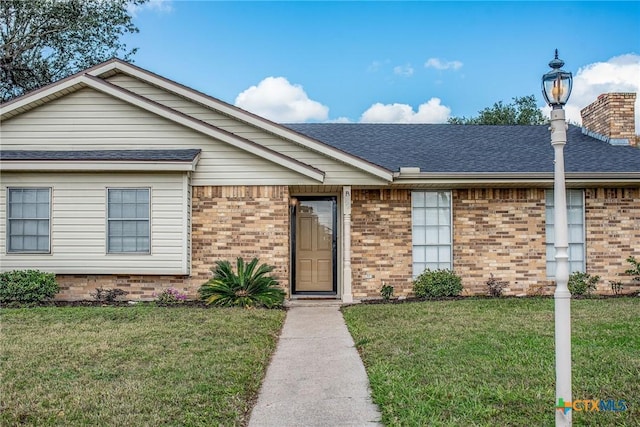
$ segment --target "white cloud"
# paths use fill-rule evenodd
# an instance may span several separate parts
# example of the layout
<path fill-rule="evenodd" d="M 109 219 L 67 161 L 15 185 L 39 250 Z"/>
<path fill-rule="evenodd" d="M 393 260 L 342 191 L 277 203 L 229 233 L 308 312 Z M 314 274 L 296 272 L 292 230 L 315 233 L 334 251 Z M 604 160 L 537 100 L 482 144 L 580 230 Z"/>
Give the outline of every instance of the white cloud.
<path fill-rule="evenodd" d="M 252 86 L 238 95 L 235 101 L 236 106 L 276 122 L 303 122 L 311 120 L 323 121 L 327 119 L 329 108 L 316 101 L 310 100 L 302 86 L 291 84 L 285 77 L 267 77 L 256 86 Z"/>
<path fill-rule="evenodd" d="M 581 123 L 580 110 L 596 100 L 600 94 L 614 92 L 640 92 L 640 55 L 634 54 L 627 54 L 611 58 L 605 62 L 598 62 L 579 68 L 574 76 L 573 87 L 569 101 L 565 107 L 567 119 L 571 122 Z M 636 98 L 635 110 L 636 133 L 640 132 L 640 98 Z M 548 106 L 544 111 L 547 115 L 550 110 Z"/>
<path fill-rule="evenodd" d="M 462 62 L 457 60 L 451 61 L 442 60 L 438 58 L 429 58 L 424 65 L 426 69 L 427 68 L 434 68 L 438 70 L 442 70 L 453 69 L 454 71 L 459 69 L 463 66 Z"/>
<path fill-rule="evenodd" d="M 414 112 L 412 106 L 405 104 L 386 104 L 376 103 L 363 113 L 359 122 L 368 123 L 445 123 L 450 116 L 451 110 L 449 107 L 442 105 L 440 99 L 434 97 L 419 106 L 417 112 Z"/>
<path fill-rule="evenodd" d="M 395 66 L 393 70 L 394 74 L 399 75 L 405 77 L 409 77 L 413 75 L 414 71 L 413 67 L 409 64 L 407 64 L 400 66 Z"/>
<path fill-rule="evenodd" d="M 141 12 L 145 10 L 148 10 L 161 13 L 169 13 L 173 11 L 173 0 L 151 0 L 141 5 L 137 5 L 130 3 L 127 5 L 127 9 L 130 14 L 135 17 Z"/>

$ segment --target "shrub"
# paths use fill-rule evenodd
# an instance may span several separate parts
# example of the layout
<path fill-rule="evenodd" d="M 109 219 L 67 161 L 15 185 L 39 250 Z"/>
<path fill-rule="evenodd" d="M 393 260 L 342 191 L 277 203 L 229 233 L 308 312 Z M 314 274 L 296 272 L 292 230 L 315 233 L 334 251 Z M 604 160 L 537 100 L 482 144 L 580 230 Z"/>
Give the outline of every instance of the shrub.
<path fill-rule="evenodd" d="M 159 294 L 152 294 L 156 298 L 155 302 L 159 305 L 173 305 L 178 304 L 183 302 L 187 299 L 187 295 L 181 292 L 174 288 L 169 288 L 164 290 Z"/>
<path fill-rule="evenodd" d="M 624 284 L 620 281 L 610 281 L 610 285 L 612 290 L 615 295 L 618 295 L 622 293 L 623 285 Z"/>
<path fill-rule="evenodd" d="M 123 290 L 118 288 L 113 289 L 105 288 L 99 287 L 101 288 L 96 288 L 96 292 L 91 294 L 95 300 L 108 303 L 112 303 L 116 301 L 118 297 L 123 296 L 128 294 L 129 292 Z"/>
<path fill-rule="evenodd" d="M 258 267 L 258 258 L 253 258 L 247 265 L 242 258 L 238 256 L 236 264 L 237 273 L 233 271 L 231 264 L 227 261 L 216 261 L 216 267 L 211 269 L 214 274 L 213 278 L 201 286 L 199 290 L 200 297 L 207 304 L 212 304 L 222 306 L 261 307 L 272 308 L 282 306 L 285 294 L 275 279 L 268 275 L 275 267 L 262 264 Z"/>
<path fill-rule="evenodd" d="M 633 280 L 638 281 L 640 281 L 640 261 L 636 260 L 635 257 L 631 256 L 625 260 L 630 263 L 633 267 L 625 271 L 625 274 L 633 276 Z"/>
<path fill-rule="evenodd" d="M 394 287 L 390 285 L 385 285 L 383 281 L 383 284 L 380 292 L 382 297 L 384 301 L 389 301 L 390 299 L 393 295 L 394 291 Z"/>
<path fill-rule="evenodd" d="M 59 290 L 59 286 L 55 279 L 55 274 L 42 272 L 37 270 L 13 270 L 15 271 L 5 272 L 0 274 L 0 303 L 6 303 L 29 304 L 38 303 L 52 298 Z"/>
<path fill-rule="evenodd" d="M 499 281 L 495 278 L 493 274 L 491 273 L 489 278 L 486 283 L 488 290 L 489 295 L 493 297 L 501 297 L 504 289 L 508 284 L 508 281 Z"/>
<path fill-rule="evenodd" d="M 569 276 L 568 287 L 571 294 L 575 296 L 589 295 L 592 291 L 596 289 L 596 283 L 600 280 L 600 276 L 591 276 L 589 273 L 575 272 Z"/>
<path fill-rule="evenodd" d="M 450 297 L 459 295 L 462 290 L 462 283 L 460 277 L 450 270 L 433 270 L 427 269 L 420 274 L 414 282 L 413 290 L 418 298 L 427 298 Z"/>

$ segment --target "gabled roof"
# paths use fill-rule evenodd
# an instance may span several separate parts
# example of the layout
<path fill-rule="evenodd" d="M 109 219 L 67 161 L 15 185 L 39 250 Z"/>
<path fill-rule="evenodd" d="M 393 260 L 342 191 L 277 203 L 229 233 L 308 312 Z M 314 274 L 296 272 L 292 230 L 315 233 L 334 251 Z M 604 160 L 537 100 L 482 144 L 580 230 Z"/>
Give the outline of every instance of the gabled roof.
<path fill-rule="evenodd" d="M 502 126 L 434 124 L 286 124 L 291 129 L 363 158 L 368 161 L 395 172 L 400 172 L 400 168 L 409 167 L 420 168 L 420 173 L 445 174 L 453 173 L 458 174 L 548 174 L 554 171 L 554 152 L 550 142 L 550 133 L 547 125 L 535 126 Z M 570 125 L 567 134 L 567 144 L 565 150 L 565 169 L 567 173 L 604 173 L 608 174 L 627 173 L 640 173 L 640 149 L 628 146 L 614 146 L 584 134 L 579 127 Z"/>
<path fill-rule="evenodd" d="M 158 106 L 168 114 L 160 115 L 241 148 L 321 182 L 324 180 L 324 172 L 241 137 L 218 128 L 140 96 L 118 86 L 113 85 L 102 79 L 118 73 L 126 74 L 186 98 L 238 120 L 283 138 L 388 181 L 392 181 L 393 176 L 390 171 L 336 148 L 244 110 L 118 59 L 115 58 L 79 73 L 0 105 L 0 120 L 4 120 L 86 86 L 112 95 L 153 112 L 158 112 Z M 176 120 L 176 116 L 182 116 L 180 120 Z M 199 122 L 199 126 L 194 126 L 194 122 Z M 203 126 L 209 130 L 203 132 Z M 131 102 L 135 98 L 139 102 Z M 226 134 L 227 138 L 220 135 Z"/>
<path fill-rule="evenodd" d="M 279 153 L 247 139 L 221 129 L 134 93 L 128 90 L 112 84 L 87 72 L 82 72 L 75 75 L 0 105 L 0 119 L 4 120 L 29 109 L 34 108 L 58 97 L 63 96 L 80 88 L 87 87 L 112 96 L 162 117 L 229 144 L 316 180 L 320 182 L 324 181 L 324 173 L 313 167 L 297 160 Z M 120 60 L 114 63 L 118 65 L 124 64 Z M 95 68 L 87 71 L 93 71 Z"/>
<path fill-rule="evenodd" d="M 375 176 L 391 181 L 393 176 L 389 171 L 368 162 L 356 155 L 337 149 L 321 140 L 317 140 L 305 135 L 294 132 L 289 128 L 237 107 L 198 91 L 133 65 L 117 59 L 113 59 L 86 72 L 94 76 L 102 75 L 107 76 L 117 71 L 135 77 L 176 94 L 192 100 L 238 120 L 271 133 L 367 172 Z"/>

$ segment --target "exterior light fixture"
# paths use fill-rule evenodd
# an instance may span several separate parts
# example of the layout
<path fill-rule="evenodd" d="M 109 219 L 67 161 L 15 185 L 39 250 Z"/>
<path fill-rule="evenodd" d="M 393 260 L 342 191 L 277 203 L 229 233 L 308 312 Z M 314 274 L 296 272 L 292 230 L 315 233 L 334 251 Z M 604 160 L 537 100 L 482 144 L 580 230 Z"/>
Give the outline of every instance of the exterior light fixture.
<path fill-rule="evenodd" d="M 570 310 L 571 294 L 568 288 L 569 271 L 567 210 L 564 162 L 564 147 L 567 141 L 567 126 L 563 107 L 568 100 L 572 87 L 572 74 L 561 69 L 564 64 L 558 57 L 558 52 L 556 48 L 554 58 L 548 65 L 553 69 L 542 77 L 542 89 L 545 100 L 553 108 L 550 114 L 551 143 L 555 152 L 554 165 L 554 216 L 556 272 L 555 276 L 556 288 L 554 293 L 555 331 L 555 362 L 556 384 L 556 402 L 572 402 L 571 374 L 572 370 L 571 353 L 571 321 Z M 572 411 L 559 410 L 555 409 L 555 426 L 569 427 L 572 425 Z"/>
<path fill-rule="evenodd" d="M 564 65 L 564 61 L 558 58 L 558 51 L 556 48 L 555 53 L 555 58 L 548 63 L 552 70 L 545 74 L 542 79 L 542 90 L 544 98 L 548 105 L 555 109 L 560 108 L 566 104 L 571 93 L 572 87 L 572 73 L 561 69 Z"/>

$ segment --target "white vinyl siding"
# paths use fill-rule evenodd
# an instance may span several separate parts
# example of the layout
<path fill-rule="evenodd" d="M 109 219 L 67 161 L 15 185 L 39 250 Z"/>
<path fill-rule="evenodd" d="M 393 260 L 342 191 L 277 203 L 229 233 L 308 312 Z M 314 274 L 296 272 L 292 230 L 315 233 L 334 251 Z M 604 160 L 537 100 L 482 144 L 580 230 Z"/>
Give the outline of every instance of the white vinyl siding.
<path fill-rule="evenodd" d="M 364 185 L 387 184 L 384 180 L 375 177 L 352 166 L 317 152 L 291 141 L 286 140 L 256 127 L 220 113 L 204 106 L 135 78 L 123 74 L 119 74 L 107 79 L 110 83 L 120 86 L 154 101 L 203 121 L 224 130 L 257 143 L 265 147 L 319 169 L 326 173 L 325 180 L 326 185 Z M 197 182 L 193 185 L 205 185 Z M 288 182 L 289 185 L 300 185 Z M 202 169 L 200 164 L 197 169 Z"/>
<path fill-rule="evenodd" d="M 55 173 L 28 174 L 18 173 L 2 173 L 2 184 L 0 191 L 0 264 L 2 271 L 32 268 L 63 274 L 188 274 L 186 258 L 187 222 L 184 216 L 185 194 L 183 173 Z M 46 183 L 51 189 L 51 254 L 7 254 L 5 232 L 7 187 L 43 187 Z M 107 253 L 107 188 L 140 188 L 150 188 L 151 204 L 150 227 L 150 253 Z"/>
<path fill-rule="evenodd" d="M 150 190 L 137 188 L 118 189 L 108 188 L 107 218 L 107 253 L 149 253 L 150 249 Z"/>
<path fill-rule="evenodd" d="M 584 202 L 584 190 L 578 190 L 570 189 L 566 191 L 567 210 L 568 238 L 569 247 L 568 249 L 570 273 L 578 271 L 585 272 L 585 234 L 584 225 L 585 221 Z M 551 278 L 555 277 L 556 266 L 555 255 L 554 202 L 554 190 L 546 190 L 546 264 L 547 276 Z"/>
<path fill-rule="evenodd" d="M 305 176 L 249 152 L 195 131 L 125 102 L 91 89 L 83 89 L 2 122 L 0 133 L 3 150 L 89 150 L 176 149 L 198 148 L 202 150 L 196 171 L 192 175 L 192 185 L 299 185 L 318 184 L 316 180 Z"/>
<path fill-rule="evenodd" d="M 413 276 L 416 277 L 426 269 L 452 269 L 452 226 L 451 193 L 447 191 L 413 191 L 411 196 L 412 204 L 413 255 Z"/>
<path fill-rule="evenodd" d="M 7 250 L 11 253 L 50 253 L 50 208 L 51 192 L 50 188 L 8 188 L 7 207 Z"/>

